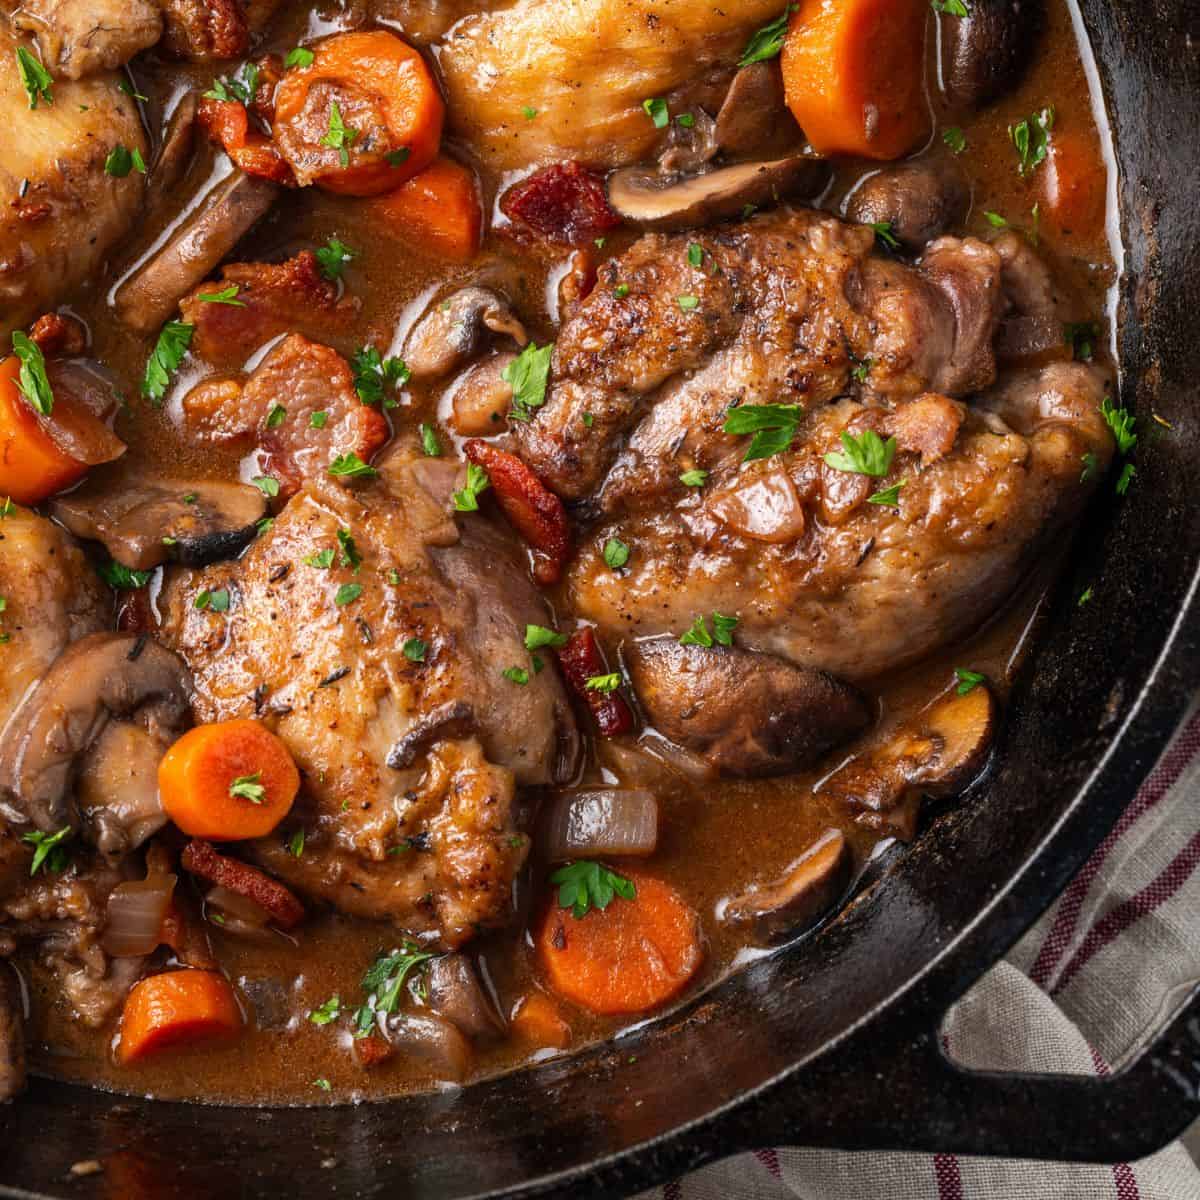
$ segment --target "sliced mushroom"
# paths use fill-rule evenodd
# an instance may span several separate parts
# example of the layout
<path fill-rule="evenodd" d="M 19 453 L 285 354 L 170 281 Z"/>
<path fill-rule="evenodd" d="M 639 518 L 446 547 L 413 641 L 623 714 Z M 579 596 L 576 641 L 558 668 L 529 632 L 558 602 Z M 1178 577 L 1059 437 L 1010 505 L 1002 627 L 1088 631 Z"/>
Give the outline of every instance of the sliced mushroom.
<path fill-rule="evenodd" d="M 850 220 L 864 224 L 888 223 L 894 237 L 910 249 L 917 250 L 965 220 L 970 198 L 969 186 L 960 171 L 949 162 L 930 161 L 900 164 L 882 169 L 867 177 L 846 200 L 846 215 Z"/>
<path fill-rule="evenodd" d="M 965 788 L 985 767 L 994 736 L 997 719 L 996 701 L 987 687 L 981 684 L 963 695 L 956 690 L 932 703 L 910 725 L 893 731 L 885 743 L 851 760 L 821 784 L 821 797 L 846 804 L 856 815 L 857 824 L 909 840 L 914 835 L 921 796 L 943 797 Z"/>
<path fill-rule="evenodd" d="M 506 351 L 475 364 L 453 385 L 452 422 L 455 432 L 464 437 L 491 437 L 507 429 L 507 415 L 513 401 L 513 386 L 502 377 L 516 356 Z"/>
<path fill-rule="evenodd" d="M 12 1099 L 24 1089 L 26 1074 L 24 1031 L 19 990 L 9 968 L 0 960 L 0 1104 Z"/>
<path fill-rule="evenodd" d="M 683 646 L 673 637 L 658 637 L 634 643 L 626 649 L 627 667 L 637 695 L 652 724 L 665 736 L 698 754 L 727 774 L 744 777 L 760 777 L 801 769 L 867 726 L 871 716 L 866 704 L 856 690 L 824 673 L 739 648 Z"/>
<path fill-rule="evenodd" d="M 395 743 L 389 752 L 386 761 L 388 766 L 397 770 L 406 769 L 412 765 L 418 754 L 427 748 L 433 741 L 451 737 L 463 737 L 475 732 L 479 726 L 473 706 L 462 699 L 441 704 L 414 722 L 410 729 Z"/>
<path fill-rule="evenodd" d="M 942 18 L 943 46 L 943 89 L 952 104 L 972 109 L 981 108 L 1015 89 L 1035 56 L 1034 52 L 1045 18 L 1045 0 L 972 0 L 967 17 L 947 16 Z"/>
<path fill-rule="evenodd" d="M 844 836 L 840 830 L 831 829 L 821 836 L 788 871 L 783 878 L 769 885 L 752 889 L 727 902 L 722 915 L 729 923 L 753 925 L 758 936 L 764 940 L 774 940 L 802 932 L 816 923 L 841 899 L 850 883 L 852 868 L 852 858 Z"/>
<path fill-rule="evenodd" d="M 663 176 L 645 168 L 635 167 L 616 171 L 608 181 L 608 200 L 613 209 L 628 221 L 653 230 L 678 230 L 702 226 L 742 214 L 747 207 L 756 208 L 775 203 L 791 195 L 812 196 L 821 190 L 829 177 L 828 163 L 812 158 L 794 156 L 770 162 L 749 162 L 686 177 Z"/>
<path fill-rule="evenodd" d="M 166 199 L 183 177 L 191 160 L 195 143 L 195 126 L 199 103 L 197 91 L 188 91 L 180 99 L 168 119 L 162 142 L 148 178 L 147 192 L 150 205 L 157 205 Z"/>
<path fill-rule="evenodd" d="M 716 138 L 716 121 L 701 108 L 693 108 L 689 115 L 692 119 L 690 125 L 682 125 L 676 120 L 671 123 L 668 148 L 659 156 L 658 165 L 659 171 L 670 174 L 701 172 L 717 154 L 719 149 Z"/>
<path fill-rule="evenodd" d="M 191 685 L 188 669 L 176 655 L 151 640 L 115 633 L 95 633 L 70 644 L 13 713 L 0 736 L 0 815 L 19 825 L 30 823 L 43 832 L 56 832 L 66 826 L 79 829 L 82 818 L 72 798 L 72 787 L 82 760 L 113 720 L 134 720 L 164 749 L 187 726 Z M 89 835 L 108 854 L 133 848 L 133 831 L 102 827 Z M 144 833 L 147 821 L 139 819 L 138 831 Z"/>
<path fill-rule="evenodd" d="M 496 1040 L 504 1036 L 505 1028 L 504 1023 L 485 993 L 472 963 L 462 954 L 452 953 L 435 958 L 430 965 L 426 977 L 429 1004 L 434 1012 L 450 1021 L 464 1034 L 476 1043 Z"/>
<path fill-rule="evenodd" d="M 158 767 L 165 748 L 160 740 L 140 725 L 120 721 L 107 724 L 82 759 L 76 783 L 76 801 L 85 823 L 93 829 L 96 842 L 106 851 L 140 845 L 160 830 L 165 822 L 158 791 Z"/>
<path fill-rule="evenodd" d="M 752 64 L 736 72 L 717 116 L 714 136 L 716 149 L 725 156 L 743 159 L 769 159 L 793 151 L 803 140 L 802 133 L 785 102 L 782 74 L 777 61 Z"/>
<path fill-rule="evenodd" d="M 267 513 L 267 500 L 261 491 L 253 486 L 212 481 L 144 481 L 128 482 L 94 481 L 54 502 L 51 514 L 77 537 L 102 542 L 114 560 L 136 570 L 148 570 L 169 560 L 193 567 L 236 556 L 255 536 L 257 523 Z"/>
<path fill-rule="evenodd" d="M 162 247 L 116 290 L 115 307 L 119 318 L 132 329 L 147 333 L 156 331 L 169 318 L 183 296 L 208 276 L 250 228 L 271 208 L 280 188 L 271 182 L 237 171 L 210 190 Z"/>
<path fill-rule="evenodd" d="M 528 341 L 526 332 L 507 299 L 489 288 L 473 285 L 459 290 L 441 301 L 424 316 L 410 334 L 405 346 L 404 359 L 413 379 L 420 380 L 440 378 L 468 362 L 482 350 L 488 333 L 510 336 L 520 348 Z"/>

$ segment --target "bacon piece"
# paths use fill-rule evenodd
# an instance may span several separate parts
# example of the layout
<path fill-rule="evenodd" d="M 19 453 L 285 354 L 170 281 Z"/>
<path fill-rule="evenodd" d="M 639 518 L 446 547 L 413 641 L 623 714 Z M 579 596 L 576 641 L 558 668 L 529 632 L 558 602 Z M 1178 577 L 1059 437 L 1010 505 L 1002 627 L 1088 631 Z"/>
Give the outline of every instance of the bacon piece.
<path fill-rule="evenodd" d="M 181 854 L 181 866 L 193 875 L 226 888 L 253 901 L 270 914 L 272 918 L 281 929 L 288 930 L 296 926 L 305 917 L 305 909 L 289 889 L 257 868 L 238 860 L 218 854 L 209 842 L 193 838 Z"/>
<path fill-rule="evenodd" d="M 235 379 L 206 380 L 193 388 L 182 401 L 186 427 L 197 440 L 216 442 L 255 438 L 263 452 L 263 471 L 280 482 L 280 499 L 290 498 L 305 479 L 325 475 L 331 460 L 351 452 L 367 463 L 391 436 L 386 418 L 376 408 L 364 405 L 355 392 L 352 373 L 346 360 L 333 349 L 294 333 L 277 345 L 243 385 Z M 314 427 L 310 417 L 317 412 L 325 414 L 320 428 Z M 277 405 L 284 410 L 277 425 L 270 424 Z"/>
<path fill-rule="evenodd" d="M 347 332 L 360 307 L 356 298 L 339 298 L 337 285 L 322 276 L 315 253 L 305 250 L 282 263 L 235 263 L 224 266 L 220 280 L 210 280 L 199 285 L 179 303 L 184 321 L 194 326 L 191 352 L 216 366 L 239 367 L 259 346 L 282 333 L 300 330 L 329 333 Z M 201 299 L 221 293 L 232 285 L 238 290 L 229 303 Z"/>
<path fill-rule="evenodd" d="M 31 327 L 29 333 L 30 340 L 37 344 L 46 357 L 70 357 L 82 354 L 86 345 L 86 336 L 84 328 L 78 320 L 55 313 L 49 313 L 38 318 Z"/>
<path fill-rule="evenodd" d="M 352 1044 L 355 1058 L 360 1066 L 369 1069 L 388 1061 L 395 1053 L 393 1045 L 376 1032 L 363 1037 L 354 1039 Z"/>
<path fill-rule="evenodd" d="M 509 188 L 500 199 L 500 210 L 517 226 L 546 240 L 563 244 L 573 244 L 588 241 L 618 226 L 622 218 L 609 206 L 602 178 L 573 160 L 546 166 Z"/>
<path fill-rule="evenodd" d="M 567 515 L 561 500 L 546 488 L 530 468 L 515 455 L 473 438 L 464 447 L 468 460 L 486 470 L 504 515 L 530 547 L 534 555 L 534 576 L 539 585 L 548 586 L 558 582 L 571 550 L 571 539 Z"/>
<path fill-rule="evenodd" d="M 557 651 L 559 662 L 567 682 L 579 697 L 589 706 L 603 736 L 611 737 L 630 732 L 635 727 L 632 711 L 622 695 L 618 691 L 604 692 L 586 687 L 586 680 L 609 673 L 592 627 L 583 627 L 573 634 L 566 645 Z"/>
<path fill-rule="evenodd" d="M 965 406 L 952 399 L 937 393 L 925 393 L 910 401 L 900 405 L 888 414 L 884 422 L 886 434 L 895 436 L 899 450 L 921 454 L 923 468 L 947 456 L 953 447 L 966 414 Z"/>
<path fill-rule="evenodd" d="M 258 176 L 285 186 L 296 187 L 297 183 L 291 168 L 280 154 L 273 141 L 259 130 L 251 127 L 249 112 L 241 103 L 204 97 L 200 102 L 197 114 L 198 124 L 212 140 L 220 144 L 236 166 L 247 174 Z"/>
<path fill-rule="evenodd" d="M 164 0 L 165 29 L 162 44 L 171 55 L 194 62 L 223 60 L 243 57 L 249 49 L 250 31 L 243 0 Z"/>

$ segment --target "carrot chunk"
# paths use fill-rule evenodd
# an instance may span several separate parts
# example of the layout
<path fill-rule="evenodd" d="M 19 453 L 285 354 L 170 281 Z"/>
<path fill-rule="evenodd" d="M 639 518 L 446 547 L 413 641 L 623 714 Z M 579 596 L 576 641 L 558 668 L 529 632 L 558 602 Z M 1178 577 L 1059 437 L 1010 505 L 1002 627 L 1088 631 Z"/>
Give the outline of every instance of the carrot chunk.
<path fill-rule="evenodd" d="M 1046 227 L 1057 233 L 1084 238 L 1097 236 L 1102 232 L 1106 209 L 1107 171 L 1095 136 L 1076 130 L 1056 127 L 1051 135 L 1046 162 L 1039 170 L 1045 198 L 1041 203 L 1041 215 Z"/>
<path fill-rule="evenodd" d="M 530 1046 L 564 1049 L 571 1043 L 572 1029 L 562 1016 L 556 1003 L 540 992 L 531 992 L 519 1001 L 510 1022 L 510 1032 L 513 1038 Z"/>
<path fill-rule="evenodd" d="M 814 148 L 823 155 L 846 154 L 881 160 L 897 159 L 915 146 L 928 130 L 928 117 L 922 94 L 924 37 L 929 7 L 925 0 L 799 0 L 784 42 L 781 58 L 787 104 Z"/>
<path fill-rule="evenodd" d="M 299 773 L 285 743 L 255 720 L 244 719 L 197 726 L 172 745 L 159 765 L 159 788 L 164 810 L 177 827 L 192 837 L 215 841 L 231 841 L 261 837 L 271 832 L 290 811 L 299 788 Z"/>
<path fill-rule="evenodd" d="M 537 952 L 553 990 L 578 1006 L 603 1015 L 636 1014 L 658 1008 L 679 993 L 698 970 L 703 956 L 697 915 L 671 886 L 649 875 L 626 873 L 637 889 L 633 900 L 614 898 L 604 909 L 592 908 L 579 918 L 553 902 L 536 932 Z"/>
<path fill-rule="evenodd" d="M 118 1056 L 122 1063 L 134 1062 L 174 1046 L 236 1035 L 241 1027 L 242 1019 L 230 984 L 217 972 L 185 969 L 152 976 L 135 985 L 125 1002 L 121 1023 Z"/>
<path fill-rule="evenodd" d="M 429 254 L 465 262 L 478 253 L 482 241 L 483 215 L 478 183 L 472 172 L 452 159 L 439 157 L 418 175 L 394 190 L 369 202 L 371 214 L 381 231 Z"/>
<path fill-rule="evenodd" d="M 392 190 L 422 171 L 438 155 L 445 109 L 433 77 L 417 50 L 390 32 L 377 30 L 337 34 L 315 46 L 312 65 L 293 67 L 286 72 L 275 91 L 275 142 L 302 185 L 314 184 L 334 193 L 368 197 Z"/>

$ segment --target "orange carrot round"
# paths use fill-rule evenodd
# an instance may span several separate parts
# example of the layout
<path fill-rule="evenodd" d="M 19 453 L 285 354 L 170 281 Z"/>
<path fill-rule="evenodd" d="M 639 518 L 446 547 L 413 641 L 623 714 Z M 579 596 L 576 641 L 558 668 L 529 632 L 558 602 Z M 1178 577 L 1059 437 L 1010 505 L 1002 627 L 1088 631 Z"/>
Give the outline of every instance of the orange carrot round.
<path fill-rule="evenodd" d="M 699 968 L 703 956 L 697 915 L 671 886 L 651 876 L 626 872 L 637 888 L 633 901 L 615 897 L 604 910 L 592 908 L 581 919 L 554 903 L 546 912 L 536 933 L 536 947 L 550 984 L 557 993 L 580 1007 L 604 1015 L 637 1014 L 657 1008 L 680 992 Z"/>
<path fill-rule="evenodd" d="M 338 34 L 315 46 L 312 65 L 288 69 L 275 93 L 274 138 L 301 185 L 312 183 L 335 193 L 368 196 L 390 191 L 422 171 L 438 153 L 444 119 L 444 105 L 432 75 L 418 51 L 390 32 L 380 30 Z"/>
<path fill-rule="evenodd" d="M 471 259 L 479 250 L 482 238 L 483 214 L 477 181 L 470 170 L 449 158 L 439 157 L 417 176 L 391 192 L 370 202 L 373 217 L 377 218 L 380 229 L 419 250 L 461 261 Z"/>
<path fill-rule="evenodd" d="M 17 387 L 21 364 L 14 354 L 0 363 L 0 495 L 11 496 L 14 501 L 26 505 L 33 505 L 81 480 L 88 466 L 68 455 L 56 445 Z"/>
<path fill-rule="evenodd" d="M 122 1063 L 134 1062 L 173 1046 L 235 1035 L 241 1027 L 242 1020 L 232 988 L 225 978 L 216 972 L 184 969 L 148 977 L 135 985 L 126 1000 L 121 1023 L 118 1056 Z"/>
<path fill-rule="evenodd" d="M 1056 127 L 1051 135 L 1046 162 L 1039 170 L 1045 197 L 1041 204 L 1041 216 L 1047 227 L 1059 233 L 1084 238 L 1096 236 L 1102 231 L 1106 209 L 1107 171 L 1096 138 L 1080 131 Z"/>
<path fill-rule="evenodd" d="M 814 148 L 823 155 L 846 154 L 881 160 L 897 159 L 915 146 L 928 131 L 928 115 L 923 98 L 924 35 L 929 9 L 927 0 L 799 0 L 784 42 L 781 59 L 787 104 Z"/>
<path fill-rule="evenodd" d="M 173 743 L 159 764 L 159 790 L 164 810 L 177 827 L 190 836 L 211 841 L 234 841 L 265 836 L 277 827 L 291 809 L 299 788 L 299 773 L 285 744 L 258 721 L 243 719 L 198 726 Z"/>

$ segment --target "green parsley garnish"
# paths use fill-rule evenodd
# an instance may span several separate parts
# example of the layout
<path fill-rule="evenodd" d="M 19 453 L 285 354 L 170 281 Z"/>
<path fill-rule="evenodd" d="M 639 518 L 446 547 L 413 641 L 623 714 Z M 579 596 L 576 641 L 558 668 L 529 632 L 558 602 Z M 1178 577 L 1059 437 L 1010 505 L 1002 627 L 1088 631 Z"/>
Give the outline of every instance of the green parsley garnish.
<path fill-rule="evenodd" d="M 461 512 L 473 512 L 479 510 L 478 496 L 490 487 L 490 480 L 485 469 L 477 464 L 471 463 L 467 466 L 466 486 L 461 490 L 454 492 L 452 497 L 455 510 Z"/>
<path fill-rule="evenodd" d="M 700 303 L 699 299 L 693 295 L 681 295 L 677 297 L 677 303 L 682 312 L 691 312 L 698 308 Z"/>
<path fill-rule="evenodd" d="M 193 603 L 196 609 L 222 613 L 228 611 L 230 604 L 230 594 L 228 588 L 223 588 L 210 591 L 206 588 L 198 593 Z"/>
<path fill-rule="evenodd" d="M 326 1025 L 337 1019 L 340 1014 L 341 1008 L 340 994 L 335 993 L 320 1006 L 309 1013 L 308 1018 L 313 1024 L 320 1026 Z"/>
<path fill-rule="evenodd" d="M 234 779 L 229 786 L 228 793 L 231 798 L 244 798 L 257 805 L 263 803 L 266 796 L 265 786 L 261 784 L 261 772 L 256 772 L 250 775 L 240 776 Z"/>
<path fill-rule="evenodd" d="M 38 58 L 25 47 L 17 47 L 16 55 L 20 79 L 28 98 L 30 110 L 36 110 L 42 99 L 48 104 L 53 104 L 52 86 L 54 82 L 53 78 Z"/>
<path fill-rule="evenodd" d="M 712 615 L 713 623 L 713 633 L 709 631 L 707 620 L 704 616 L 697 617 L 690 628 L 679 638 L 679 643 L 684 646 L 695 645 L 710 648 L 717 644 L 727 647 L 733 646 L 733 633 L 740 618 L 727 616 L 714 611 Z"/>
<path fill-rule="evenodd" d="M 512 666 L 504 669 L 501 673 L 503 678 L 515 684 L 523 686 L 527 685 L 529 680 L 529 673 L 526 669 L 516 666 Z"/>
<path fill-rule="evenodd" d="M 413 972 L 424 969 L 436 954 L 421 951 L 416 943 L 406 940 L 401 950 L 379 956 L 363 977 L 361 987 L 368 995 L 366 1003 L 356 1010 L 353 1016 L 356 1037 L 366 1036 L 371 1030 L 380 1014 L 389 1014 L 396 1011 L 405 982 Z"/>
<path fill-rule="evenodd" d="M 331 548 L 327 548 L 306 557 L 302 560 L 303 564 L 316 569 L 328 569 L 332 567 L 335 556 L 335 551 Z"/>
<path fill-rule="evenodd" d="M 1094 344 L 1100 337 L 1100 325 L 1093 321 L 1066 323 L 1064 330 L 1065 345 L 1070 348 L 1074 359 L 1078 361 L 1089 361 L 1093 358 Z"/>
<path fill-rule="evenodd" d="M 993 211 L 985 211 L 984 215 L 986 219 L 992 227 L 1000 229 L 1007 228 L 1009 223 L 1003 216 Z"/>
<path fill-rule="evenodd" d="M 1116 440 L 1118 452 L 1123 455 L 1131 452 L 1138 440 L 1138 436 L 1134 431 L 1136 416 L 1127 409 L 1115 407 L 1110 397 L 1104 396 L 1101 405 L 1101 412 Z"/>
<path fill-rule="evenodd" d="M 501 371 L 501 378 L 512 386 L 513 396 L 510 418 L 520 421 L 530 421 L 533 410 L 544 404 L 547 389 L 550 364 L 554 346 L 550 343 L 540 349 L 532 342 Z"/>
<path fill-rule="evenodd" d="M 349 166 L 349 150 L 359 135 L 357 131 L 345 125 L 338 103 L 336 101 L 331 104 L 327 133 L 321 138 L 321 144 L 338 151 L 341 167 Z"/>
<path fill-rule="evenodd" d="M 423 451 L 426 456 L 437 457 L 442 453 L 440 444 L 433 426 L 426 423 L 420 423 L 419 430 Z"/>
<path fill-rule="evenodd" d="M 356 392 L 364 404 L 373 405 L 385 399 L 385 386 L 404 387 L 412 374 L 402 358 L 392 357 L 385 360 L 374 346 L 365 346 L 358 350 L 351 362 Z M 387 399 L 386 406 L 393 407 L 394 403 Z"/>
<path fill-rule="evenodd" d="M 1116 484 L 1116 491 L 1118 495 L 1124 496 L 1127 492 L 1136 474 L 1136 467 L 1131 463 L 1125 463 Z"/>
<path fill-rule="evenodd" d="M 286 408 L 276 402 L 268 412 L 265 422 L 265 428 L 272 429 L 279 427 L 285 419 L 287 414 Z"/>
<path fill-rule="evenodd" d="M 566 635 L 546 627 L 534 624 L 526 624 L 524 643 L 526 650 L 533 651 L 547 647 L 560 648 L 566 645 L 569 639 Z"/>
<path fill-rule="evenodd" d="M 335 595 L 335 604 L 342 607 L 350 604 L 359 598 L 363 591 L 362 585 L 355 583 L 348 583 L 339 586 Z"/>
<path fill-rule="evenodd" d="M 73 830 L 69 825 L 52 834 L 37 830 L 27 832 L 21 835 L 22 842 L 34 846 L 35 851 L 30 870 L 30 876 L 34 876 L 44 867 L 49 872 L 60 874 L 66 869 L 70 862 L 71 852 L 64 844 L 73 837 Z"/>
<path fill-rule="evenodd" d="M 341 564 L 352 568 L 356 573 L 363 562 L 354 539 L 349 530 L 339 528 L 335 534 L 338 542 L 341 556 Z"/>
<path fill-rule="evenodd" d="M 965 151 L 967 144 L 966 136 L 961 128 L 956 126 L 951 126 L 944 131 L 942 137 L 943 142 L 956 156 L 961 154 Z"/>
<path fill-rule="evenodd" d="M 931 6 L 934 11 L 961 18 L 966 18 L 969 14 L 965 0 L 931 0 Z"/>
<path fill-rule="evenodd" d="M 538 110 L 531 106 L 524 106 L 522 109 L 522 114 L 527 121 L 533 120 L 538 114 Z"/>
<path fill-rule="evenodd" d="M 701 245 L 693 242 L 689 244 L 687 254 L 689 265 L 695 268 L 701 268 L 703 261 L 703 249 Z"/>
<path fill-rule="evenodd" d="M 986 682 L 986 676 L 980 673 L 956 667 L 955 674 L 959 682 L 956 688 L 957 695 L 964 696 L 968 694 L 980 685 Z"/>
<path fill-rule="evenodd" d="M 620 540 L 614 537 L 607 540 L 603 548 L 603 559 L 607 566 L 614 570 L 622 569 L 628 562 L 630 557 L 630 548 Z"/>
<path fill-rule="evenodd" d="M 358 478 L 375 477 L 378 473 L 374 468 L 362 461 L 354 451 L 335 457 L 327 469 L 329 474 L 335 477 Z"/>
<path fill-rule="evenodd" d="M 306 69 L 312 65 L 315 57 L 314 52 L 307 48 L 298 46 L 290 51 L 285 58 L 285 68 L 297 67 L 301 69 Z"/>
<path fill-rule="evenodd" d="M 47 376 L 44 356 L 41 348 L 21 331 L 14 331 L 12 335 L 13 352 L 21 363 L 18 379 L 18 388 L 32 408 L 43 416 L 50 416 L 53 410 L 53 392 Z"/>
<path fill-rule="evenodd" d="M 311 428 L 322 429 L 326 426 L 328 419 L 328 412 L 324 410 L 319 410 L 310 413 L 309 420 L 309 424 Z"/>
<path fill-rule="evenodd" d="M 619 672 L 615 672 L 588 677 L 584 685 L 586 690 L 595 691 L 603 693 L 611 693 L 619 689 L 621 682 L 621 676 Z"/>
<path fill-rule="evenodd" d="M 826 464 L 839 471 L 878 477 L 886 476 L 890 470 L 896 450 L 896 439 L 890 436 L 885 443 L 874 430 L 866 429 L 858 437 L 845 430 L 840 436 L 844 451 L 829 452 L 823 457 Z"/>
<path fill-rule="evenodd" d="M 132 169 L 142 174 L 146 174 L 146 165 L 139 149 L 135 148 L 131 150 L 119 142 L 110 152 L 105 161 L 104 166 L 105 173 L 116 178 L 126 178 Z"/>
<path fill-rule="evenodd" d="M 788 5 L 781 15 L 761 28 L 751 37 L 738 61 L 738 66 L 743 68 L 758 62 L 771 60 L 780 54 L 787 30 L 790 15 L 797 10 L 798 5 L 793 3 Z"/>
<path fill-rule="evenodd" d="M 155 404 L 161 403 L 166 393 L 172 373 L 178 369 L 189 348 L 194 331 L 194 325 L 172 320 L 163 326 L 146 366 L 141 388 L 142 394 L 148 397 Z"/>
<path fill-rule="evenodd" d="M 140 571 L 131 569 L 113 559 L 98 568 L 98 572 L 108 585 L 117 590 L 135 590 L 145 586 L 152 579 L 153 571 Z"/>
<path fill-rule="evenodd" d="M 426 642 L 418 638 L 410 638 L 403 645 L 402 652 L 407 659 L 413 662 L 423 662 L 426 656 L 428 647 Z"/>
<path fill-rule="evenodd" d="M 893 223 L 889 221 L 871 222 L 869 227 L 874 230 L 877 241 L 890 250 L 894 251 L 900 249 L 900 243 L 894 233 Z"/>
<path fill-rule="evenodd" d="M 325 246 L 317 249 L 315 255 L 325 278 L 331 281 L 335 281 L 341 278 L 345 264 L 356 258 L 358 252 L 344 244 L 337 237 L 330 237 Z"/>
<path fill-rule="evenodd" d="M 879 491 L 868 497 L 868 503 L 879 506 L 894 507 L 899 507 L 899 495 L 901 490 L 905 485 L 907 480 L 903 480 L 890 487 Z"/>
<path fill-rule="evenodd" d="M 802 410 L 798 405 L 770 404 L 766 405 L 744 405 L 729 409 L 722 431 L 737 436 L 751 434 L 755 435 L 744 457 L 745 462 L 768 457 L 786 450 L 789 446 L 797 430 Z"/>
<path fill-rule="evenodd" d="M 278 497 L 280 490 L 280 484 L 273 476 L 257 476 L 250 481 L 266 496 L 270 498 Z"/>
<path fill-rule="evenodd" d="M 650 98 L 643 101 L 642 107 L 657 129 L 665 129 L 669 122 L 669 112 L 667 102 L 661 98 Z"/>
<path fill-rule="evenodd" d="M 1053 106 L 1049 106 L 1009 128 L 1009 134 L 1018 155 L 1020 175 L 1025 176 L 1033 172 L 1047 157 L 1049 145 L 1049 136 L 1055 122 L 1055 110 Z"/>
<path fill-rule="evenodd" d="M 289 853 L 294 857 L 298 859 L 302 857 L 304 849 L 306 837 L 304 829 L 299 829 L 294 833 L 289 841 L 288 846 Z"/>
<path fill-rule="evenodd" d="M 551 875 L 550 881 L 558 886 L 558 903 L 561 908 L 571 909 L 574 918 L 581 919 L 593 908 L 604 911 L 616 895 L 630 902 L 636 898 L 636 887 L 633 881 L 619 875 L 600 864 L 592 861 L 580 861 L 566 864 Z"/>
<path fill-rule="evenodd" d="M 703 487 L 709 475 L 708 471 L 696 468 L 683 472 L 679 477 L 680 482 L 688 487 L 698 488 Z"/>
<path fill-rule="evenodd" d="M 240 291 L 240 285 L 234 283 L 214 293 L 199 293 L 198 298 L 201 302 L 222 304 L 234 307 L 246 307 L 245 302 L 237 298 Z"/>

